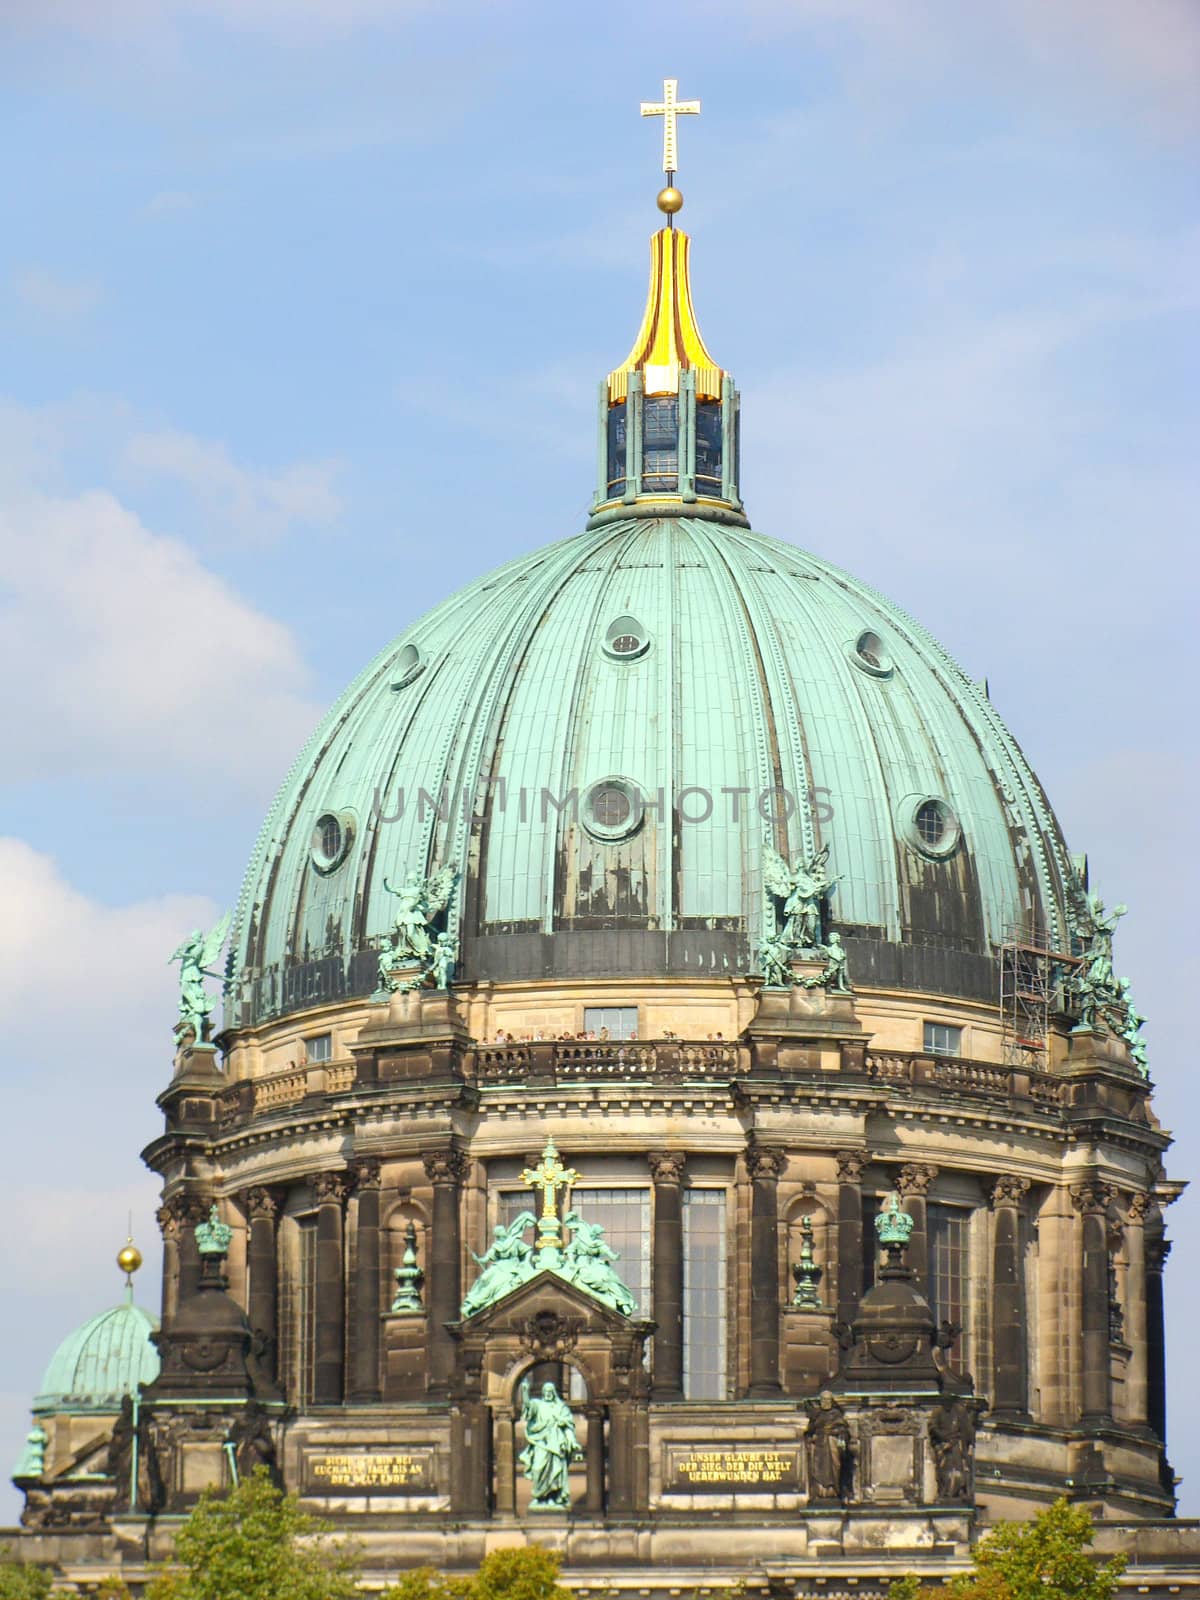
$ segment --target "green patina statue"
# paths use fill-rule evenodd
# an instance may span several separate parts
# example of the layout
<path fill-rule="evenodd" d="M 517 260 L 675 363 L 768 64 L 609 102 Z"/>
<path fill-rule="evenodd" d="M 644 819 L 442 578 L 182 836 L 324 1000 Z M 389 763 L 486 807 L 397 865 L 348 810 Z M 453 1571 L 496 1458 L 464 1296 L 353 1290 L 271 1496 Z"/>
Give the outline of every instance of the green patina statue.
<path fill-rule="evenodd" d="M 524 1183 L 542 1194 L 540 1216 L 525 1210 L 508 1225 L 496 1225 L 492 1244 L 483 1256 L 472 1255 L 482 1270 L 461 1304 L 461 1316 L 469 1317 L 491 1305 L 538 1274 L 548 1270 L 625 1316 L 633 1316 L 638 1308 L 635 1297 L 612 1268 L 619 1255 L 605 1242 L 603 1226 L 587 1222 L 576 1209 L 559 1216 L 565 1207 L 567 1192 L 580 1175 L 562 1163 L 552 1140 L 547 1139 L 539 1165 L 522 1173 Z M 536 1242 L 531 1247 L 524 1235 L 535 1225 Z"/>
<path fill-rule="evenodd" d="M 384 888 L 400 902 L 386 942 L 379 952 L 379 988 L 394 990 L 398 982 L 393 976 L 395 968 L 415 963 L 426 971 L 432 961 L 437 934 L 434 927 L 449 905 L 458 877 L 458 867 L 439 867 L 426 878 L 417 872 L 410 872 L 398 890 L 384 878 Z"/>
<path fill-rule="evenodd" d="M 199 929 L 194 930 L 170 957 L 169 964 L 179 961 L 180 1007 L 176 1033 L 181 1037 L 190 1030 L 196 1044 L 205 1043 L 209 1030 L 209 1019 L 215 1006 L 215 999 L 207 993 L 204 981 L 205 977 L 221 978 L 222 974 L 209 970 L 227 939 L 232 915 L 227 913 L 206 935 Z"/>
<path fill-rule="evenodd" d="M 525 1210 L 507 1226 L 496 1224 L 493 1243 L 482 1256 L 472 1253 L 473 1258 L 481 1269 L 480 1275 L 471 1287 L 461 1305 L 461 1316 L 468 1317 L 492 1304 L 532 1277 L 539 1269 L 533 1264 L 533 1250 L 523 1236 L 536 1220 L 531 1212 Z"/>
<path fill-rule="evenodd" d="M 783 933 L 776 932 L 766 935 L 759 945 L 758 957 L 765 987 L 788 988 L 793 985 L 794 977 L 791 963 L 795 952 Z"/>
<path fill-rule="evenodd" d="M 811 952 L 820 949 L 827 898 L 840 878 L 830 878 L 828 871 L 829 845 L 827 844 L 801 864 L 792 868 L 777 851 L 768 847 L 764 851 L 764 884 L 781 911 L 783 919 L 782 935 L 793 950 Z"/>
<path fill-rule="evenodd" d="M 826 965 L 821 973 L 804 979 L 804 988 L 824 987 L 829 993 L 848 994 L 853 993 L 848 976 L 848 955 L 836 930 L 828 934 L 827 942 L 819 947 L 820 954 L 824 957 Z"/>
<path fill-rule="evenodd" d="M 612 1268 L 619 1255 L 605 1242 L 603 1226 L 586 1222 L 577 1210 L 569 1211 L 564 1220 L 571 1236 L 564 1254 L 564 1264 L 559 1270 L 562 1276 L 625 1316 L 633 1316 L 637 1309 L 637 1303 L 632 1293 Z"/>
<path fill-rule="evenodd" d="M 552 1382 L 543 1382 L 540 1397 L 532 1397 L 528 1380 L 523 1380 L 520 1389 L 526 1443 L 519 1457 L 519 1465 L 534 1489 L 530 1511 L 569 1509 L 570 1504 L 569 1469 L 572 1462 L 582 1457 L 572 1412 Z"/>

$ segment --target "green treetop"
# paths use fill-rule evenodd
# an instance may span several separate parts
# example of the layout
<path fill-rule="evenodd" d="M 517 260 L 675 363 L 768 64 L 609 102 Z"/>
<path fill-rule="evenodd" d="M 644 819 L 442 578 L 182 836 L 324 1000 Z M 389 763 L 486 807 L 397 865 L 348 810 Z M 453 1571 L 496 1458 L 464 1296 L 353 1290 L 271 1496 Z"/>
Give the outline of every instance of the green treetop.
<path fill-rule="evenodd" d="M 346 1546 L 318 1537 L 326 1528 L 302 1511 L 295 1496 L 280 1493 L 260 1468 L 227 1493 L 207 1491 L 179 1530 L 175 1543 L 175 1566 L 161 1573 L 150 1585 L 147 1600 L 349 1600 L 357 1594 L 354 1560 Z"/>
<path fill-rule="evenodd" d="M 980 1541 L 973 1554 L 973 1572 L 961 1576 L 942 1589 L 923 1587 L 913 1575 L 891 1584 L 888 1600 L 944 1600 L 947 1595 L 959 1600 L 1112 1600 L 1128 1559 L 1121 1554 L 1100 1565 L 1090 1548 L 1094 1538 L 1094 1526 L 1088 1509 L 1060 1499 L 1030 1522 L 1004 1522 Z"/>

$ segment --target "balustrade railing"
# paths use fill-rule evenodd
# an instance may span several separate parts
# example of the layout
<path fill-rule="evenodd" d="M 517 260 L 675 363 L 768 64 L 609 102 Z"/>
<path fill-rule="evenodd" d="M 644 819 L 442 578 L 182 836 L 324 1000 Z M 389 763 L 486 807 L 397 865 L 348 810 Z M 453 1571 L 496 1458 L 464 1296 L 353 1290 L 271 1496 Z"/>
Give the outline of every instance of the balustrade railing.
<path fill-rule="evenodd" d="M 688 1041 L 671 1038 L 652 1040 L 530 1040 L 478 1045 L 467 1053 L 464 1075 L 481 1086 L 515 1083 L 552 1086 L 594 1081 L 623 1082 L 703 1080 L 726 1082 L 751 1070 L 741 1048 L 735 1041 Z M 991 1098 L 1032 1100 L 1038 1107 L 1053 1108 L 1064 1104 L 1065 1082 L 1054 1075 L 1018 1067 L 915 1052 L 867 1050 L 864 1064 L 866 1076 L 883 1086 L 936 1089 Z M 309 1069 L 291 1066 L 268 1077 L 240 1081 L 223 1090 L 219 1097 L 219 1119 L 225 1123 L 298 1104 L 314 1090 Z M 356 1063 L 343 1061 L 325 1067 L 323 1094 L 340 1096 L 356 1088 Z"/>

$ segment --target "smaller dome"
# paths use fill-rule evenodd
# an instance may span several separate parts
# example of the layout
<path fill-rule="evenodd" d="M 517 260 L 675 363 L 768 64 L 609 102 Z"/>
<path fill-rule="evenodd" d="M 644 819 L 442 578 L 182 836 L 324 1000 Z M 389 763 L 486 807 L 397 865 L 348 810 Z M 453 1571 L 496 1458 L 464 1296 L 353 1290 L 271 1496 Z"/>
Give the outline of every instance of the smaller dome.
<path fill-rule="evenodd" d="M 62 1342 L 49 1363 L 33 1407 L 34 1414 L 116 1411 L 125 1394 L 136 1394 L 139 1384 L 151 1382 L 159 1373 L 159 1355 L 150 1338 L 159 1325 L 152 1316 L 129 1300 L 90 1319 Z"/>

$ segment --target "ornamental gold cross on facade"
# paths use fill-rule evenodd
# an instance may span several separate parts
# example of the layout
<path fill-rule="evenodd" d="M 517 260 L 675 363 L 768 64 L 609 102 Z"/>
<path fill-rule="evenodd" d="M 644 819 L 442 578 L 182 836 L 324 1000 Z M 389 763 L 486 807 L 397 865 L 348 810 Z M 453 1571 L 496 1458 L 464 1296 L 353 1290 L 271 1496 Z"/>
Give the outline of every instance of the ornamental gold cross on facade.
<path fill-rule="evenodd" d="M 663 98 L 661 102 L 642 102 L 640 108 L 642 117 L 659 116 L 664 117 L 663 140 L 663 169 L 669 180 L 678 170 L 677 147 L 677 118 L 681 115 L 698 115 L 701 110 L 700 100 L 680 101 L 677 97 L 677 79 L 665 79 L 663 87 Z"/>
<path fill-rule="evenodd" d="M 541 1218 L 557 1220 L 557 1195 L 559 1190 L 567 1190 L 580 1176 L 574 1169 L 564 1167 L 552 1139 L 547 1139 L 540 1162 L 536 1168 L 523 1170 L 522 1181 L 528 1186 L 540 1190 L 542 1197 Z"/>

